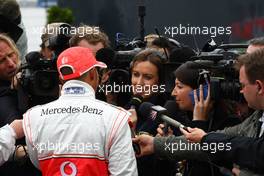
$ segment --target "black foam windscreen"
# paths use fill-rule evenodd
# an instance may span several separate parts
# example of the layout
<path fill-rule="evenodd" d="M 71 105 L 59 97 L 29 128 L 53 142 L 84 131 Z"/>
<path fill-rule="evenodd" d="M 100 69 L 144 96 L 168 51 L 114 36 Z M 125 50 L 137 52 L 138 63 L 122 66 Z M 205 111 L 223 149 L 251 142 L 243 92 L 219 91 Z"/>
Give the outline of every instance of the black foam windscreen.
<path fill-rule="evenodd" d="M 150 115 L 152 110 L 151 107 L 155 105 L 149 102 L 145 102 L 143 103 L 139 106 L 139 107 L 138 111 L 139 115 L 143 120 L 147 120 L 148 119 Z"/>
<path fill-rule="evenodd" d="M 113 65 L 113 62 L 115 58 L 115 54 L 114 50 L 113 50 L 110 48 L 103 48 L 99 50 L 96 53 L 96 59 L 97 61 L 104 62 L 107 66 L 107 67 L 111 69 Z"/>
<path fill-rule="evenodd" d="M 142 103 L 143 97 L 139 95 L 136 95 L 132 97 L 129 103 L 129 106 L 137 109 L 140 105 Z"/>

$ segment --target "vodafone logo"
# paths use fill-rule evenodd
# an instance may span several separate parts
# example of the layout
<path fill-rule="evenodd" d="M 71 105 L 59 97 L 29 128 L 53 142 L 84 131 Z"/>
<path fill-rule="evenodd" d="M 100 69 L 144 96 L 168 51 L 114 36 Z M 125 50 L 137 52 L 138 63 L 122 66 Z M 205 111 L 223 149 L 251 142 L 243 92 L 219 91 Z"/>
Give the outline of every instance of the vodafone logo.
<path fill-rule="evenodd" d="M 62 163 L 60 167 L 60 171 L 62 176 L 76 176 L 77 174 L 77 168 L 74 163 L 73 163 L 69 161 L 66 161 Z M 71 170 L 71 173 L 68 172 Z M 66 171 L 67 169 L 67 173 Z"/>

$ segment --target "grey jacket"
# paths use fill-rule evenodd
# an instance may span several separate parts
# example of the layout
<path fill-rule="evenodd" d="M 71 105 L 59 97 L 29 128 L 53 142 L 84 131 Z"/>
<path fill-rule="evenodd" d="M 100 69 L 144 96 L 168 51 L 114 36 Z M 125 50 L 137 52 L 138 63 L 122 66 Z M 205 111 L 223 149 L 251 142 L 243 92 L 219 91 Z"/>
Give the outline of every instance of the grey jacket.
<path fill-rule="evenodd" d="M 180 160 L 187 159 L 202 161 L 206 161 L 211 162 L 207 154 L 200 149 L 204 149 L 204 146 L 199 144 L 192 144 L 187 141 L 183 136 L 170 136 L 165 138 L 163 138 L 155 137 L 154 142 L 154 147 L 155 155 L 164 158 L 171 160 Z M 262 116 L 263 111 L 255 111 L 253 114 L 241 123 L 235 126 L 231 127 L 224 128 L 223 130 L 218 130 L 217 132 L 223 133 L 227 135 L 236 136 L 257 137 L 257 127 L 259 118 Z M 249 175 L 253 175 L 254 174 L 248 171 L 242 170 L 241 171 L 241 176 Z M 183 147 L 186 146 L 185 148 Z"/>

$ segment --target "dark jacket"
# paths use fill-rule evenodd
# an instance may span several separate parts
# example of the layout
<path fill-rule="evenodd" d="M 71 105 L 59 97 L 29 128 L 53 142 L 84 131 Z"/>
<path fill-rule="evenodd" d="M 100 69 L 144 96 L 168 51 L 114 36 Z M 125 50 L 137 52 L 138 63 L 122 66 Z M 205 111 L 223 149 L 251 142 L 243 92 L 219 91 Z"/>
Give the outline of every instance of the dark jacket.
<path fill-rule="evenodd" d="M 192 113 L 185 113 L 185 119 L 187 119 L 185 122 L 180 119 L 175 120 L 179 121 L 185 125 L 185 126 L 194 127 L 200 128 L 206 131 L 210 131 L 220 129 L 238 124 L 240 121 L 235 115 L 235 114 L 230 112 L 226 110 L 225 105 L 222 101 L 219 101 L 214 107 L 213 111 L 210 112 L 209 119 L 208 121 L 192 121 L 193 116 Z M 184 159 L 188 159 L 186 163 L 185 168 L 184 175 L 193 176 L 197 175 L 197 173 L 201 173 L 206 176 L 210 176 L 212 175 L 216 176 L 220 176 L 224 175 L 220 172 L 220 167 L 217 166 L 213 164 L 206 162 L 198 161 L 198 162 L 194 159 L 182 158 Z M 227 164 L 231 167 L 232 165 L 231 163 Z M 179 134 L 179 132 L 178 133 L 175 134 Z"/>
<path fill-rule="evenodd" d="M 18 100 L 17 91 L 10 88 L 11 83 L 8 81 L 2 81 L 1 79 L 0 84 L 0 127 L 5 126 L 3 125 L 9 124 L 16 119 L 22 118 L 21 112 L 20 111 L 18 107 Z"/>
<path fill-rule="evenodd" d="M 154 141 L 154 150 L 156 155 L 160 157 L 169 159 L 170 160 L 181 160 L 185 159 L 201 161 L 212 162 L 208 155 L 199 148 L 190 148 L 187 150 L 174 150 L 173 152 L 167 149 L 166 151 L 166 145 L 171 144 L 175 144 L 179 145 L 181 143 L 185 145 L 189 145 L 188 141 L 182 136 L 177 137 L 175 136 L 169 136 L 171 137 L 163 138 L 155 138 Z M 257 126 L 259 118 L 262 116 L 262 111 L 255 111 L 253 114 L 241 123 L 232 127 L 228 127 L 218 131 L 217 132 L 225 134 L 231 136 L 235 137 L 236 136 L 257 137 Z M 246 175 L 245 173 L 249 174 L 249 171 L 242 168 L 241 169 L 241 173 L 242 175 Z M 253 175 L 252 171 L 250 174 Z"/>
<path fill-rule="evenodd" d="M 213 158 L 224 161 L 231 161 L 243 168 L 247 168 L 256 172 L 257 173 L 264 173 L 264 137 L 258 138 L 241 137 L 241 136 L 234 137 L 230 136 L 220 133 L 210 133 L 203 137 L 201 143 L 208 143 L 209 145 L 213 143 L 218 144 L 224 145 L 225 146 L 230 145 L 230 150 L 217 150 L 216 153 L 212 154 L 209 151 L 208 154 Z"/>
<path fill-rule="evenodd" d="M 10 88 L 11 82 L 7 81 L 0 80 L 0 125 L 1 127 L 7 124 L 9 124 L 16 119 L 21 119 L 25 109 L 21 108 L 24 106 L 20 106 L 21 102 L 19 102 L 18 93 L 18 91 Z M 0 175 L 3 176 L 20 176 L 24 175 L 31 176 L 36 176 L 41 175 L 40 171 L 37 170 L 33 165 L 28 157 L 25 159 L 21 159 L 24 161 L 14 161 L 12 160 L 5 163 L 0 167 Z M 25 145 L 25 139 L 21 139 L 16 141 L 16 145 L 20 144 Z"/>

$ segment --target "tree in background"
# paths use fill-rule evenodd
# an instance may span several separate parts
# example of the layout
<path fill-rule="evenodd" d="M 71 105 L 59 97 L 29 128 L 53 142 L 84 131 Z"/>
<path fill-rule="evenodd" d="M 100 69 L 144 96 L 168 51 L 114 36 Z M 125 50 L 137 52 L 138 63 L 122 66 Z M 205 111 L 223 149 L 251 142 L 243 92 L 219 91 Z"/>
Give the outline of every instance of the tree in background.
<path fill-rule="evenodd" d="M 67 8 L 61 8 L 57 6 L 54 6 L 50 7 L 47 11 L 47 24 L 48 24 L 56 22 L 62 22 L 70 24 L 72 24 L 74 19 L 73 14 L 71 9 Z"/>

